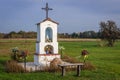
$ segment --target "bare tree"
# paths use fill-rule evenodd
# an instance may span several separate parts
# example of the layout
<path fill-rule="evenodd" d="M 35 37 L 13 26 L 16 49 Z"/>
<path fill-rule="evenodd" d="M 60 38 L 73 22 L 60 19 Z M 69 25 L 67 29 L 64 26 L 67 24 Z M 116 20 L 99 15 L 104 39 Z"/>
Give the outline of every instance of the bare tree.
<path fill-rule="evenodd" d="M 117 26 L 115 22 L 113 21 L 109 21 L 105 22 L 101 22 L 100 25 L 100 29 L 101 27 L 100 32 L 100 36 L 101 34 L 100 38 L 103 40 L 105 40 L 109 43 L 106 44 L 111 47 L 114 46 L 115 41 L 119 38 L 119 34 L 120 34 L 119 28 L 117 28 Z"/>

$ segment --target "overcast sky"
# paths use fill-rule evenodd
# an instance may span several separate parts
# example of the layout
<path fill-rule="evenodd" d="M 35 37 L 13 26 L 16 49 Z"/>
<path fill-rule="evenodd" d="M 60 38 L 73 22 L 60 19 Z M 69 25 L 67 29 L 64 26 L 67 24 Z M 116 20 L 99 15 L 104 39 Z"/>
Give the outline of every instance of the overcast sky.
<path fill-rule="evenodd" d="M 22 30 L 27 31 L 36 31 L 37 28 L 35 24 L 45 19 L 45 11 L 40 8 L 45 7 L 46 2 L 50 3 L 49 4 L 49 7 L 54 9 L 51 11 L 49 11 L 49 17 L 55 21 L 59 22 L 60 25 L 59 26 L 58 30 L 60 33 L 63 32 L 68 33 L 77 32 L 81 32 L 89 30 L 99 31 L 99 23 L 102 21 L 112 20 L 115 21 L 118 27 L 120 26 L 120 0 L 0 0 L 0 32 L 9 33 L 7 32 L 14 31 L 18 31 Z"/>

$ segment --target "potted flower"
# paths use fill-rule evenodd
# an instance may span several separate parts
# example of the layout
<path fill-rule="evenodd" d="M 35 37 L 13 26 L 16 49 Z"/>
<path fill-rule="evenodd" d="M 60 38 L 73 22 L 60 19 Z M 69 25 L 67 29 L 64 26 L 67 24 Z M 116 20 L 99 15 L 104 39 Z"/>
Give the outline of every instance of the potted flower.
<path fill-rule="evenodd" d="M 16 61 L 18 60 L 18 56 L 17 58 L 19 50 L 18 47 L 14 47 L 16 48 L 12 48 L 12 51 L 11 58 Z"/>
<path fill-rule="evenodd" d="M 88 57 L 89 52 L 86 50 L 82 50 L 81 55 L 82 55 L 84 59 L 84 63 Z"/>

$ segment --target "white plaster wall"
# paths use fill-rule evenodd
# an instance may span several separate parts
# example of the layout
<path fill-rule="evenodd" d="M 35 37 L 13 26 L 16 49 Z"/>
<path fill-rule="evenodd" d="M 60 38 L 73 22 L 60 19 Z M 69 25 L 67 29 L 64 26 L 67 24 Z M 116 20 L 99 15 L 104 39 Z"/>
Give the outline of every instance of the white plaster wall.
<path fill-rule="evenodd" d="M 41 40 L 42 42 L 45 41 L 45 31 L 47 27 L 50 27 L 52 29 L 53 33 L 53 42 L 56 42 L 57 40 L 57 24 L 54 23 L 50 21 L 46 21 L 40 24 L 41 30 L 41 34 L 40 32 L 41 36 Z M 44 38 L 44 39 L 43 40 L 43 38 Z"/>
<path fill-rule="evenodd" d="M 40 34 L 38 36 L 40 36 L 40 39 L 41 39 L 40 41 L 42 41 L 40 42 L 40 45 L 37 44 L 37 46 L 36 47 L 40 49 L 35 50 L 37 51 L 37 53 L 39 53 L 39 54 L 47 54 L 45 53 L 44 48 L 46 45 L 50 45 L 53 46 L 54 49 L 54 53 L 58 53 L 58 42 L 57 42 L 57 24 L 54 23 L 50 21 L 45 21 L 45 22 L 43 22 L 40 24 L 40 26 L 37 26 L 40 27 L 41 29 L 38 28 L 38 33 L 37 34 Z M 46 33 L 45 30 L 49 27 L 52 29 L 52 32 L 53 32 L 53 42 L 50 43 L 47 43 L 45 42 L 45 33 Z M 39 31 L 39 30 L 41 30 Z M 40 46 L 40 47 L 39 47 Z"/>
<path fill-rule="evenodd" d="M 40 53 L 38 54 L 46 54 L 44 50 L 45 44 L 45 42 L 41 42 L 40 44 L 41 48 L 40 49 Z"/>
<path fill-rule="evenodd" d="M 46 55 L 34 55 L 34 64 L 38 65 L 39 64 L 46 62 L 50 62 L 51 61 L 55 58 L 60 58 L 60 55 L 54 55 L 55 54 L 58 54 L 58 49 L 57 34 L 57 24 L 54 23 L 50 21 L 47 21 L 40 23 L 40 25 L 37 25 L 37 38 L 36 49 L 36 53 L 39 54 L 46 54 Z M 45 39 L 45 35 L 46 31 L 45 33 L 46 28 L 47 28 L 50 27 L 51 28 L 53 33 L 52 32 L 53 36 L 53 40 L 52 38 L 53 42 L 48 42 L 50 43 L 47 42 L 46 44 Z M 46 52 L 45 53 L 44 49 L 46 45 L 50 45 L 53 46 L 54 49 L 53 50 L 54 53 L 53 56 L 51 53 L 50 55 L 48 54 L 47 56 Z"/>
<path fill-rule="evenodd" d="M 58 42 L 54 43 L 53 42 L 54 50 L 54 54 L 58 54 Z"/>
<path fill-rule="evenodd" d="M 39 41 L 44 42 L 45 42 L 45 31 L 46 25 L 42 23 L 40 25 L 41 30 L 39 34 L 40 34 L 40 38 L 41 40 Z"/>
<path fill-rule="evenodd" d="M 34 64 L 37 65 L 39 64 L 39 56 L 35 55 L 34 56 Z"/>
<path fill-rule="evenodd" d="M 36 53 L 39 53 L 40 52 L 40 48 L 38 47 L 40 47 L 38 42 L 37 44 L 36 42 Z"/>
<path fill-rule="evenodd" d="M 41 39 L 40 34 L 41 33 L 40 30 L 41 32 L 40 28 L 41 30 L 40 25 L 37 25 L 37 41 L 40 42 L 40 37 Z"/>
<path fill-rule="evenodd" d="M 57 24 L 55 24 L 53 30 L 54 31 L 53 33 L 54 39 L 53 37 L 53 42 L 57 42 Z"/>

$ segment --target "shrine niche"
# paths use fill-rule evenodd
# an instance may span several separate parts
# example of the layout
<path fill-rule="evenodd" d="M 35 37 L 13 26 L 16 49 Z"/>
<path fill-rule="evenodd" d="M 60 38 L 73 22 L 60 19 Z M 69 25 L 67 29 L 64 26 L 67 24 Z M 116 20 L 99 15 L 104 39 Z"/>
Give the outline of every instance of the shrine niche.
<path fill-rule="evenodd" d="M 46 45 L 48 46 L 45 46 L 45 49 L 44 47 L 46 54 L 53 54 L 53 46 L 49 45 Z"/>
<path fill-rule="evenodd" d="M 47 29 L 46 27 L 45 36 L 45 42 L 52 42 L 52 30 L 49 26 Z"/>

